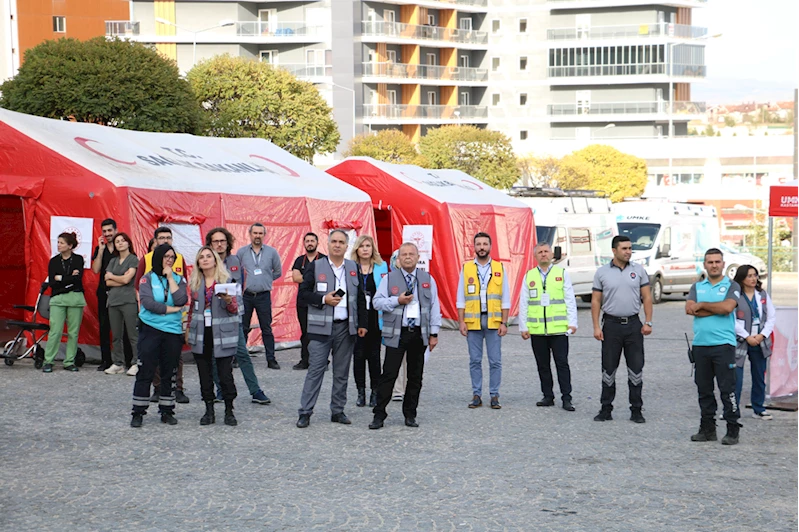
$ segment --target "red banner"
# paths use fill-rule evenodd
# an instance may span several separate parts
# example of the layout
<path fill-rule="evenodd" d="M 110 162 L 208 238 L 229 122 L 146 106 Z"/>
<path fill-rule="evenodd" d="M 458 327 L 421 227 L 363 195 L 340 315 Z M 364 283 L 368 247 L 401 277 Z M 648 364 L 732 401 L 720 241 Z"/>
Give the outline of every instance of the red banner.
<path fill-rule="evenodd" d="M 768 368 L 769 376 L 769 396 L 774 397 L 785 396 L 798 393 L 799 388 L 797 381 L 797 316 L 797 308 L 779 307 L 776 314 L 776 322 L 773 335 L 773 346 Z"/>
<path fill-rule="evenodd" d="M 770 186 L 769 216 L 775 217 L 799 217 L 799 198 L 797 192 L 799 187 L 795 186 Z"/>

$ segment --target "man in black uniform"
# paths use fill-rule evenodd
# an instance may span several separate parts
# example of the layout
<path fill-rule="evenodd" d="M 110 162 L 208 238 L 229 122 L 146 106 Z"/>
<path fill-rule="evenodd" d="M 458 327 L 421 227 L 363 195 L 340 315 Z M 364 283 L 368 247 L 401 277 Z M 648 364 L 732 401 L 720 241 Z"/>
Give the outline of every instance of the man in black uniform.
<path fill-rule="evenodd" d="M 292 280 L 299 285 L 303 280 L 303 276 L 309 264 L 320 258 L 325 258 L 325 255 L 317 251 L 318 243 L 318 237 L 314 232 L 309 232 L 304 237 L 304 248 L 306 253 L 298 257 L 294 262 L 292 269 Z M 309 340 L 307 332 L 308 323 L 307 316 L 307 303 L 301 300 L 298 293 L 296 305 L 298 319 L 301 329 L 301 361 L 292 367 L 296 370 L 307 370 L 309 366 L 309 352 L 308 350 Z"/>

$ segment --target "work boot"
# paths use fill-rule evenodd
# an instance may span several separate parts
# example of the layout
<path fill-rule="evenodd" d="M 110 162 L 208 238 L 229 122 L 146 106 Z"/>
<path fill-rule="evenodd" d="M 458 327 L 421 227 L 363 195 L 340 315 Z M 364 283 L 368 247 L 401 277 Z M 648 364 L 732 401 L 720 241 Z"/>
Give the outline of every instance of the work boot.
<path fill-rule="evenodd" d="M 702 419 L 700 422 L 698 433 L 691 436 L 691 441 L 698 442 L 717 441 L 716 425 L 714 419 L 706 420 Z"/>
<path fill-rule="evenodd" d="M 631 421 L 632 421 L 636 423 L 645 423 L 645 419 L 642 414 L 640 408 L 632 408 L 631 411 Z"/>
<path fill-rule="evenodd" d="M 139 413 L 133 413 L 132 415 L 132 419 L 130 425 L 130 426 L 134 428 L 138 428 L 142 427 L 143 421 L 143 414 Z"/>
<path fill-rule="evenodd" d="M 179 422 L 178 421 L 174 416 L 174 414 L 170 412 L 162 412 L 161 415 L 161 422 L 170 425 L 175 425 Z"/>
<path fill-rule="evenodd" d="M 206 412 L 202 417 L 200 421 L 200 425 L 203 426 L 208 425 L 216 423 L 215 422 L 214 401 L 208 401 L 205 403 L 206 407 Z"/>
<path fill-rule="evenodd" d="M 724 445 L 736 445 L 739 441 L 739 433 L 741 425 L 736 422 L 727 422 L 727 433 L 722 439 L 721 443 Z"/>
<path fill-rule="evenodd" d="M 594 417 L 594 421 L 598 421 L 602 422 L 612 420 L 611 408 L 602 407 L 599 413 Z"/>
<path fill-rule="evenodd" d="M 356 403 L 356 407 L 363 407 L 366 405 L 365 392 L 365 388 L 358 388 L 357 391 L 358 396 L 357 397 Z"/>
<path fill-rule="evenodd" d="M 237 426 L 237 421 L 233 413 L 233 401 L 225 401 L 225 409 L 224 424 L 231 426 Z"/>
<path fill-rule="evenodd" d="M 369 402 L 369 408 L 373 408 L 377 406 L 377 391 L 372 389 Z"/>

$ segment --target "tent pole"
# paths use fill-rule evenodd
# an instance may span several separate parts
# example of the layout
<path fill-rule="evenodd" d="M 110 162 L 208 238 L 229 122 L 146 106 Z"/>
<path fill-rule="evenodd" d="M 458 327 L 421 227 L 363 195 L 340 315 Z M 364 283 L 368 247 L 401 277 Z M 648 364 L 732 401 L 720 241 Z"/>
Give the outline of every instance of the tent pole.
<path fill-rule="evenodd" d="M 773 217 L 769 216 L 768 223 L 768 261 L 767 290 L 769 295 L 772 296 L 772 284 L 773 262 Z"/>

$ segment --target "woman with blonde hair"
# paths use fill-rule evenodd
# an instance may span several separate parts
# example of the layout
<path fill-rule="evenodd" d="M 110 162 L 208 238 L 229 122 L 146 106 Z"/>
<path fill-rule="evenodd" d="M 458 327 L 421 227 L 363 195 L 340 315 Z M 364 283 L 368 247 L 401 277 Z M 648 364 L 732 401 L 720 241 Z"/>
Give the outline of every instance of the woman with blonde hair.
<path fill-rule="evenodd" d="M 215 423 L 214 401 L 213 363 L 216 362 L 225 409 L 224 424 L 232 426 L 238 425 L 233 413 L 233 402 L 237 395 L 232 370 L 232 362 L 238 345 L 242 306 L 239 290 L 216 293 L 216 285 L 226 284 L 231 277 L 218 254 L 209 246 L 203 246 L 197 254 L 189 284 L 191 299 L 187 332 L 187 340 L 195 359 L 198 370 L 202 398 L 206 406 L 206 411 L 200 421 L 200 425 L 207 425 Z"/>
<path fill-rule="evenodd" d="M 358 265 L 359 280 L 365 293 L 368 316 L 368 332 L 366 336 L 357 338 L 354 353 L 353 375 L 355 379 L 358 395 L 356 406 L 363 408 L 366 404 L 365 388 L 366 384 L 366 365 L 368 361 L 369 369 L 371 394 L 369 404 L 372 408 L 376 406 L 377 388 L 381 374 L 380 359 L 382 319 L 380 313 L 373 308 L 371 302 L 381 281 L 387 274 L 388 268 L 381 258 L 374 239 L 368 235 L 361 235 L 355 241 L 352 252 L 351 257 Z"/>

